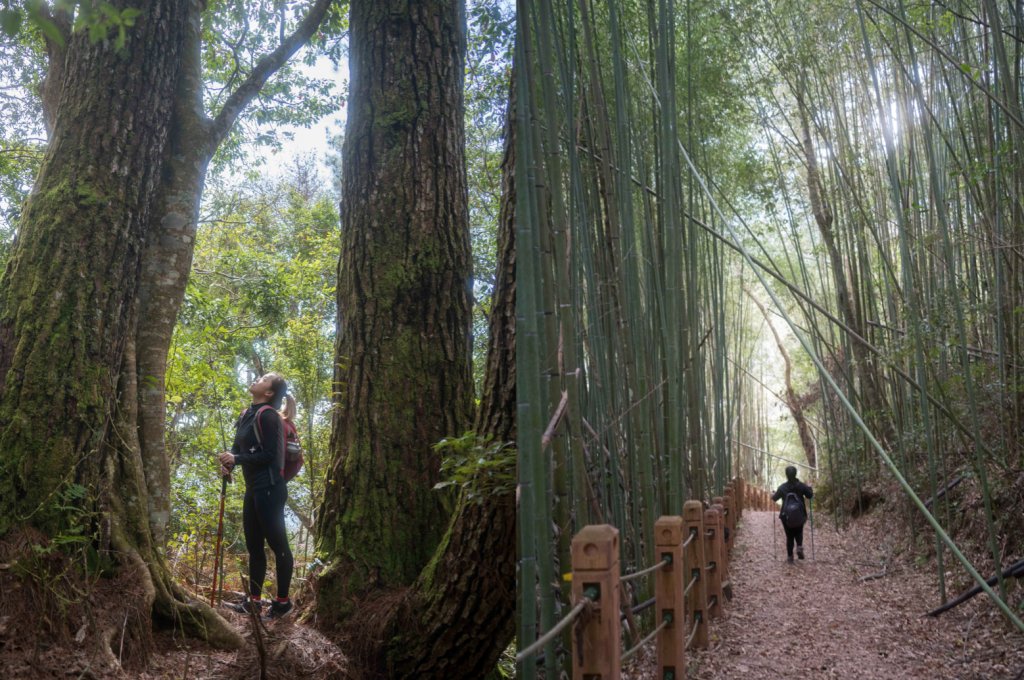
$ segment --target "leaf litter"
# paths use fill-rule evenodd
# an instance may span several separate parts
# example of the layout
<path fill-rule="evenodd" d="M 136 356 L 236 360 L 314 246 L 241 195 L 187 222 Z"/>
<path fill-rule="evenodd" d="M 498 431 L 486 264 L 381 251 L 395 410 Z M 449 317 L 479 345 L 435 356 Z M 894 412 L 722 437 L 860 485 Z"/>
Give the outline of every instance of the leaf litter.
<path fill-rule="evenodd" d="M 940 603 L 936 570 L 917 566 L 900 551 L 891 523 L 884 513 L 873 514 L 837 531 L 833 523 L 816 519 L 812 541 L 810 524 L 804 529 L 805 560 L 786 563 L 785 537 L 774 512 L 746 511 L 742 517 L 729 567 L 735 598 L 726 604 L 723 617 L 712 622 L 709 649 L 688 654 L 687 677 L 696 680 L 723 680 L 754 677 L 779 677 L 938 680 L 1024 680 L 1024 635 L 1014 628 L 984 594 L 936 618 L 922 616 Z M 624 680 L 659 680 L 654 643 L 650 643 L 622 669 Z M 1022 600 L 1024 588 L 1012 580 L 1006 582 L 1011 605 Z M 962 592 L 949 587 L 949 599 Z"/>

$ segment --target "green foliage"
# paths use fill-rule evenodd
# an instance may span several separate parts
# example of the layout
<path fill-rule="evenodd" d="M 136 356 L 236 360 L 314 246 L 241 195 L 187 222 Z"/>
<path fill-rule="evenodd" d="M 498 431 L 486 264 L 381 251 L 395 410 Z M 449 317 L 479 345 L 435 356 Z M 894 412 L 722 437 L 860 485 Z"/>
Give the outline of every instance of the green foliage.
<path fill-rule="evenodd" d="M 85 32 L 93 43 L 109 39 L 110 35 L 114 34 L 113 44 L 117 50 L 123 49 L 127 38 L 127 30 L 135 25 L 136 19 L 142 14 L 142 10 L 130 7 L 119 9 L 111 3 L 102 1 L 93 3 L 87 2 L 78 5 L 73 28 L 74 32 Z M 63 44 L 63 38 L 52 29 L 48 30 L 45 23 L 40 26 L 48 36 L 59 44 Z"/>
<path fill-rule="evenodd" d="M 465 113 L 467 178 L 469 193 L 469 216 L 473 263 L 473 331 L 474 381 L 479 389 L 482 382 L 488 332 L 488 320 L 496 263 L 498 217 L 500 212 L 502 144 L 508 88 L 515 15 L 510 6 L 497 0 L 476 0 L 467 6 L 469 28 L 466 67 Z"/>
<path fill-rule="evenodd" d="M 2 267 L 15 234 L 22 207 L 43 157 L 45 146 L 41 104 L 36 94 L 45 72 L 45 56 L 41 37 L 29 31 L 22 31 L 13 39 L 0 43 L 0 267 Z"/>
<path fill-rule="evenodd" d="M 483 438 L 472 431 L 467 431 L 460 437 L 443 439 L 433 446 L 434 450 L 442 454 L 441 473 L 445 480 L 435 485 L 435 489 L 458 487 L 469 502 L 478 503 L 491 496 L 497 496 L 513 492 L 516 484 L 516 448 L 513 442 L 496 442 L 490 437 Z"/>
<path fill-rule="evenodd" d="M 503 680 L 517 677 L 515 664 L 516 642 L 514 637 L 508 646 L 502 653 L 498 661 L 497 667 L 487 676 L 489 680 Z"/>
<path fill-rule="evenodd" d="M 289 486 L 290 500 L 308 517 L 319 500 L 328 456 L 330 392 L 335 311 L 335 272 L 339 255 L 337 200 L 323 185 L 311 160 L 299 160 L 281 179 L 248 182 L 235 186 L 216 186 L 208 195 L 197 240 L 192 273 L 170 351 L 167 376 L 168 440 L 172 461 L 173 509 L 170 550 L 186 558 L 185 576 L 209 563 L 220 486 L 213 454 L 232 445 L 235 420 L 250 398 L 244 388 L 260 373 L 273 370 L 284 375 L 299 406 L 297 424 L 307 458 L 302 472 Z M 226 545 L 239 544 L 240 489 L 229 487 L 225 525 Z"/>
<path fill-rule="evenodd" d="M 0 33 L 4 34 L 9 38 L 16 38 L 30 28 L 35 28 L 60 45 L 64 43 L 63 37 L 57 27 L 45 11 L 46 7 L 42 0 L 25 0 L 21 6 L 13 5 L 6 1 L 0 11 Z M 69 3 L 63 0 L 58 5 L 62 7 L 73 7 L 75 3 Z"/>
<path fill-rule="evenodd" d="M 125 45 L 128 29 L 135 25 L 137 19 L 144 11 L 133 7 L 119 8 L 111 3 L 101 0 L 97 2 L 78 2 L 74 0 L 56 0 L 50 10 L 42 0 L 26 0 L 21 8 L 8 6 L 0 9 L 0 31 L 12 39 L 28 28 L 37 30 L 58 45 L 63 46 L 66 42 L 65 37 L 51 17 L 51 13 L 65 13 L 74 18 L 72 31 L 86 33 L 91 41 L 96 42 L 110 39 L 113 34 L 113 46 L 120 51 Z"/>
<path fill-rule="evenodd" d="M 49 504 L 48 512 L 61 518 L 60 528 L 50 537 L 36 536 L 27 548 L 31 551 L 13 564 L 15 573 L 26 576 L 49 591 L 53 587 L 49 595 L 62 607 L 70 603 L 80 601 L 88 596 L 88 588 L 83 586 L 81 590 L 75 587 L 64 589 L 58 586 L 66 575 L 70 575 L 69 584 L 83 577 L 98 577 L 108 573 L 113 566 L 109 553 L 101 554 L 97 548 L 100 538 L 96 526 L 90 522 L 95 516 L 92 511 L 95 501 L 88 488 L 78 483 L 66 483 L 55 492 Z"/>
<path fill-rule="evenodd" d="M 337 66 L 342 56 L 341 37 L 347 29 L 346 3 L 336 3 L 318 32 L 306 47 L 281 68 L 264 86 L 256 99 L 242 115 L 215 155 L 212 166 L 214 172 L 234 171 L 242 160 L 248 161 L 244 167 L 252 167 L 251 151 L 254 145 L 280 150 L 292 135 L 285 129 L 289 126 L 310 127 L 338 110 L 345 98 L 345 85 L 335 77 L 322 77 L 324 62 Z M 204 73 L 204 103 L 211 116 L 216 116 L 239 85 L 245 80 L 262 57 L 278 47 L 283 38 L 291 34 L 308 11 L 309 3 L 260 0 L 212 0 L 203 15 L 202 36 L 202 53 Z"/>

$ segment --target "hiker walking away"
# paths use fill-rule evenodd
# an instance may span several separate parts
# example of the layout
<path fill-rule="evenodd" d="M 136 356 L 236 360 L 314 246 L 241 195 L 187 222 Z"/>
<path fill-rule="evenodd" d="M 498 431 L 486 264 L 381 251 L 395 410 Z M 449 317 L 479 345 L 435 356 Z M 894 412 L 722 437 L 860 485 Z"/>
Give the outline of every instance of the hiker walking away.
<path fill-rule="evenodd" d="M 295 401 L 289 394 L 284 415 L 279 411 L 286 398 L 287 384 L 283 377 L 272 372 L 258 378 L 249 388 L 253 403 L 241 414 L 236 424 L 236 433 L 232 449 L 219 454 L 222 474 L 229 473 L 235 465 L 241 465 L 246 488 L 243 503 L 243 523 L 245 542 L 249 557 L 249 601 L 228 607 L 240 612 L 261 613 L 261 590 L 268 566 L 263 543 L 268 544 L 275 555 L 277 583 L 277 597 L 269 607 L 267 618 L 274 619 L 286 615 L 294 608 L 288 597 L 294 561 L 288 541 L 283 511 L 287 500 L 287 484 L 282 475 L 285 442 L 283 418 L 288 414 L 294 415 Z"/>
<path fill-rule="evenodd" d="M 812 488 L 797 479 L 797 468 L 791 465 L 786 467 L 785 472 L 787 481 L 778 487 L 777 491 L 771 496 L 773 501 L 782 500 L 782 507 L 779 517 L 785 529 L 787 553 L 787 561 L 792 564 L 794 560 L 794 542 L 796 545 L 796 552 L 799 559 L 804 559 L 803 542 L 803 529 L 807 519 L 807 512 L 804 502 L 804 498 L 811 499 L 813 495 Z"/>

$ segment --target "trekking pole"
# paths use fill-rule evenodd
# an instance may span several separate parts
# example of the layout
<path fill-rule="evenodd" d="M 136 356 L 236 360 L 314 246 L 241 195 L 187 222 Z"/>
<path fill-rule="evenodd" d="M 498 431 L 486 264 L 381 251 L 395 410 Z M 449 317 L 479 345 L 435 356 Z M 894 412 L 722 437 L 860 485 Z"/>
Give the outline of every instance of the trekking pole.
<path fill-rule="evenodd" d="M 774 516 L 774 500 L 772 504 L 773 508 L 773 516 L 771 516 L 771 521 L 773 532 L 773 561 L 777 559 L 777 542 L 776 533 L 777 531 L 775 523 L 776 519 Z"/>
<path fill-rule="evenodd" d="M 814 530 L 813 507 L 813 498 L 808 499 L 809 503 L 809 518 L 811 526 L 811 537 L 812 559 L 813 561 L 815 559 L 814 536 Z"/>
<path fill-rule="evenodd" d="M 232 480 L 230 471 L 222 477 L 217 537 L 215 552 L 215 561 L 210 601 L 211 607 L 215 606 L 215 600 L 217 596 L 218 576 L 220 577 L 220 600 L 223 600 L 222 594 L 224 582 L 223 568 L 221 551 L 223 534 L 223 519 L 224 515 L 227 483 Z M 223 420 L 219 410 L 216 410 L 219 431 L 222 442 L 223 449 L 228 450 Z M 216 383 L 212 381 L 211 385 L 214 398 L 219 403 L 217 399 Z M 213 363 L 211 358 L 210 365 L 212 370 Z"/>
<path fill-rule="evenodd" d="M 213 577 L 213 584 L 211 589 L 210 602 L 211 607 L 215 606 L 215 602 L 217 591 L 218 576 L 220 567 L 222 538 L 223 536 L 223 522 L 227 484 L 229 479 L 229 475 L 223 475 L 222 480 L 217 538 L 215 552 L 215 561 Z M 221 580 L 221 588 L 223 588 L 223 577 Z"/>

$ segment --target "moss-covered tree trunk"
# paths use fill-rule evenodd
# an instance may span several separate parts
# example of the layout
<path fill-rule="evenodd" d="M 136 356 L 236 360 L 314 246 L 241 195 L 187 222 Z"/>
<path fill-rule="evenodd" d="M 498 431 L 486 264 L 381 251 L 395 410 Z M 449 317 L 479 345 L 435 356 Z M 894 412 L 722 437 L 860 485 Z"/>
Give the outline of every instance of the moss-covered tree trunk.
<path fill-rule="evenodd" d="M 29 527 L 60 543 L 83 546 L 87 553 L 119 566 L 117 572 L 145 594 L 134 606 L 145 621 L 158 593 L 174 590 L 150 531 L 146 477 L 135 428 L 137 377 L 134 370 L 139 313 L 140 268 L 154 213 L 168 142 L 188 12 L 186 0 L 154 0 L 144 3 L 136 25 L 125 33 L 125 44 L 118 50 L 113 40 L 91 42 L 85 34 L 74 35 L 67 45 L 49 149 L 22 218 L 16 246 L 0 284 L 0 469 L 0 536 Z M 107 644 L 115 631 L 99 626 L 88 631 Z M 227 634 L 220 641 L 236 644 L 239 636 Z M 80 625 L 67 619 L 52 625 Z M 82 595 L 66 593 L 73 602 Z"/>
<path fill-rule="evenodd" d="M 126 476 L 129 486 L 135 482 L 127 473 L 112 431 L 125 418 L 119 407 L 119 379 L 127 345 L 136 328 L 138 272 L 165 151 L 181 48 L 185 10 L 182 0 L 157 0 L 147 4 L 138 27 L 128 34 L 126 47 L 118 52 L 109 41 L 94 43 L 80 35 L 74 37 L 67 58 L 66 76 L 49 150 L 23 216 L 15 249 L 0 286 L 0 440 L 5 451 L 2 501 L 4 530 L 23 518 L 52 534 L 66 529 L 66 515 L 54 504 L 54 495 L 69 484 L 84 484 L 94 491 L 97 508 L 109 503 L 111 476 Z"/>
<path fill-rule="evenodd" d="M 0 535 L 23 523 L 64 538 L 84 524 L 89 550 L 116 550 L 120 563 L 136 565 L 146 597 L 136 604 L 141 626 L 151 612 L 223 646 L 239 646 L 242 638 L 218 616 L 175 583 L 162 557 L 170 509 L 170 480 L 164 436 L 164 379 L 167 353 L 190 270 L 200 201 L 208 162 L 239 116 L 269 78 L 309 39 L 323 20 L 332 0 L 316 0 L 296 30 L 255 66 L 214 119 L 203 113 L 200 43 L 201 0 L 147 2 L 137 28 L 129 29 L 122 50 L 65 32 L 65 41 L 48 42 L 50 65 L 44 93 L 44 108 L 51 139 L 50 151 L 22 223 L 17 249 L 4 276 L 0 310 L 0 440 L 12 454 L 0 461 Z M 65 502 L 68 490 L 86 489 L 85 497 L 72 506 Z M 55 26 L 66 31 L 71 23 L 58 12 Z"/>
<path fill-rule="evenodd" d="M 470 330 L 470 265 L 463 121 L 464 7 L 458 0 L 434 0 L 412 3 L 389 0 L 355 0 L 350 9 L 350 103 L 343 156 L 342 219 L 342 254 L 339 266 L 335 392 L 336 406 L 331 445 L 333 460 L 318 521 L 318 546 L 331 564 L 319 579 L 318 614 L 323 623 L 345 619 L 364 597 L 411 585 L 431 558 L 449 520 L 433 487 L 439 479 L 439 455 L 430 447 L 445 436 L 458 435 L 471 426 Z"/>
<path fill-rule="evenodd" d="M 387 677 L 445 680 L 451 678 L 483 678 L 494 669 L 498 658 L 513 636 L 515 601 L 515 498 L 510 487 L 497 492 L 484 492 L 478 500 L 463 493 L 444 539 L 432 560 L 390 618 L 376 660 Z M 496 284 L 489 320 L 489 345 L 483 387 L 474 427 L 477 435 L 492 442 L 516 442 L 515 235 L 514 100 L 508 107 L 498 245 Z M 512 480 L 515 475 L 513 458 L 506 472 Z"/>

